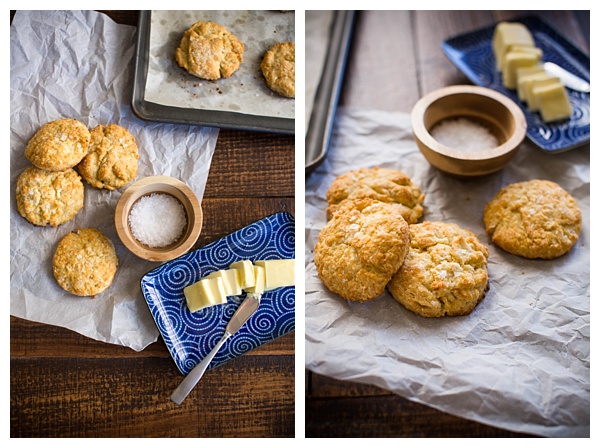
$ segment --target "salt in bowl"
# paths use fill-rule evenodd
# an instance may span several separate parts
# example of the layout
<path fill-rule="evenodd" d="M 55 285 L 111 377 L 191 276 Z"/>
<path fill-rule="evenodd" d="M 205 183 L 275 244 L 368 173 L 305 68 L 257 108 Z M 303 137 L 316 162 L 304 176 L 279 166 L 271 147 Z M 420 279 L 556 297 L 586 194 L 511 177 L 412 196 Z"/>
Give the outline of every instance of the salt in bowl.
<path fill-rule="evenodd" d="M 466 85 L 457 85 L 436 90 L 422 97 L 414 106 L 411 115 L 411 123 L 414 137 L 421 152 L 431 165 L 446 173 L 459 178 L 467 178 L 485 175 L 503 169 L 516 154 L 526 134 L 526 122 L 524 114 L 517 104 L 505 95 L 488 88 Z M 439 123 L 451 119 L 465 119 L 487 128 L 496 138 L 498 145 L 488 149 L 476 150 L 472 148 L 466 149 L 448 147 L 434 138 L 431 132 Z"/>
<path fill-rule="evenodd" d="M 143 259 L 151 261 L 170 261 L 188 252 L 196 242 L 200 234 L 203 220 L 203 213 L 199 202 L 193 191 L 184 183 L 177 179 L 166 176 L 151 176 L 137 181 L 126 189 L 118 200 L 115 212 L 115 224 L 118 236 L 123 244 L 133 253 Z M 132 208 L 141 198 L 153 195 L 154 194 L 166 194 L 177 200 L 183 208 L 186 220 L 182 233 L 176 240 L 162 247 L 152 247 L 139 241 L 133 234 L 129 218 Z M 161 220 L 161 216 L 156 216 L 157 220 Z M 135 229 L 139 236 L 140 229 Z"/>

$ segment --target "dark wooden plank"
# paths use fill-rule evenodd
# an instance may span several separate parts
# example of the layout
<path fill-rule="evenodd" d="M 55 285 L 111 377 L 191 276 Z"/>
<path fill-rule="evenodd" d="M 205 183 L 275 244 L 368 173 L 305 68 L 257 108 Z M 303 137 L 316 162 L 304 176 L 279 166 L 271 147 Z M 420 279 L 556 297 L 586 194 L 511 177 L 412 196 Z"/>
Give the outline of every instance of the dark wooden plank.
<path fill-rule="evenodd" d="M 295 161 L 294 146 L 294 137 L 265 133 L 254 133 L 226 130 L 221 130 L 213 158 L 206 189 L 206 197 L 254 196 L 259 197 L 278 196 L 294 197 L 294 165 Z"/>
<path fill-rule="evenodd" d="M 418 99 L 416 64 L 414 64 L 411 15 L 409 11 L 360 11 L 357 15 L 354 36 L 350 51 L 345 79 L 339 103 L 344 106 L 387 111 L 409 111 Z"/>
<path fill-rule="evenodd" d="M 170 359 L 170 355 L 160 335 L 157 341 L 141 351 L 137 352 L 127 347 L 97 341 L 65 328 L 26 320 L 10 316 L 10 352 L 11 358 L 76 358 L 80 357 L 97 358 L 125 358 L 156 357 Z M 293 355 L 295 348 L 295 337 L 293 332 L 255 349 L 250 353 L 254 356 Z"/>
<path fill-rule="evenodd" d="M 441 48 L 442 42 L 449 37 L 482 27 L 494 22 L 494 16 L 492 11 L 415 11 L 415 36 L 417 65 L 420 74 L 419 81 L 419 90 L 421 96 L 442 87 L 459 84 L 473 84 L 448 59 L 444 54 Z"/>
<path fill-rule="evenodd" d="M 277 198 L 259 198 L 259 199 L 247 197 L 233 198 L 223 198 L 217 199 L 205 197 L 202 202 L 204 218 L 203 230 L 194 248 L 201 247 L 250 224 L 272 214 L 280 212 L 288 212 L 294 215 L 294 199 L 281 197 Z"/>
<path fill-rule="evenodd" d="M 292 356 L 243 356 L 207 373 L 180 407 L 171 402 L 169 396 L 183 378 L 169 360 L 152 358 L 114 359 L 111 363 L 91 358 L 11 359 L 11 377 L 11 398 L 10 427 L 11 437 L 267 437 L 294 437 L 294 365 Z"/>
<path fill-rule="evenodd" d="M 305 413 L 311 417 L 306 421 L 305 437 L 454 437 L 529 437 L 526 435 L 514 433 L 450 415 L 392 394 L 382 394 L 370 396 L 349 396 L 306 399 Z"/>

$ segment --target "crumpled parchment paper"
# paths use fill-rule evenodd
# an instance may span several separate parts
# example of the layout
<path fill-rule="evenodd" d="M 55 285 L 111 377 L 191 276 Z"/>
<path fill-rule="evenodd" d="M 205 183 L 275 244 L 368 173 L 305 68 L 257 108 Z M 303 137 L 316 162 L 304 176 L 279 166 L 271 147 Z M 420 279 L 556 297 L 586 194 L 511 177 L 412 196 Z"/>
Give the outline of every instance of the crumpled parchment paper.
<path fill-rule="evenodd" d="M 15 191 L 17 178 L 30 163 L 23 155 L 28 141 L 44 123 L 63 117 L 78 119 L 91 129 L 99 124 L 117 123 L 130 131 L 137 142 L 140 156 L 137 177 L 131 182 L 152 175 L 167 175 L 180 179 L 190 187 L 201 202 L 219 130 L 214 128 L 143 122 L 132 113 L 131 104 L 135 42 L 135 27 L 117 24 L 103 14 L 91 11 L 17 11 L 11 25 L 10 48 L 11 67 L 10 198 L 10 309 L 11 315 L 34 321 L 65 327 L 94 339 L 130 347 L 138 352 L 157 339 L 158 330 L 148 309 L 140 287 L 140 277 L 160 264 L 140 259 L 127 250 L 118 237 L 114 224 L 114 212 L 117 201 L 126 187 L 113 191 L 95 189 L 85 182 L 85 205 L 74 219 L 55 228 L 34 226 L 17 213 Z M 84 227 L 95 227 L 102 231 L 115 245 L 120 264 L 112 285 L 93 299 L 74 296 L 61 289 L 52 275 L 52 258 L 59 240 L 70 231 Z"/>
<path fill-rule="evenodd" d="M 559 154 L 547 155 L 526 142 L 508 166 L 499 172 L 478 180 L 462 181 L 444 175 L 429 165 L 419 151 L 412 137 L 409 115 L 355 110 L 339 108 L 327 160 L 306 180 L 305 267 L 306 306 L 305 311 L 305 365 L 311 371 L 341 380 L 372 384 L 445 412 L 508 430 L 545 436 L 568 437 L 590 437 L 590 145 Z M 485 298 L 469 316 L 427 319 L 407 311 L 386 292 L 379 298 L 363 304 L 349 302 L 328 291 L 319 280 L 314 265 L 314 246 L 326 220 L 326 192 L 335 177 L 349 170 L 378 165 L 402 170 L 426 193 L 423 220 L 454 222 L 473 231 L 490 250 L 489 265 L 490 288 Z M 505 185 L 535 178 L 556 181 L 577 200 L 583 214 L 583 226 L 579 241 L 567 255 L 554 260 L 527 260 L 505 252 L 493 245 L 486 234 L 482 219 L 484 205 Z"/>
<path fill-rule="evenodd" d="M 266 85 L 260 66 L 264 54 L 276 43 L 295 40 L 295 13 L 291 11 L 286 12 L 266 10 L 262 11 L 152 11 L 151 16 L 150 45 L 150 58 L 144 100 L 159 104 L 185 108 L 192 108 L 285 118 L 295 118 L 295 101 L 272 92 Z M 217 81 L 207 81 L 189 74 L 176 63 L 174 55 L 184 33 L 191 25 L 200 20 L 209 21 L 223 25 L 244 44 L 243 61 L 237 71 L 229 78 L 222 78 Z"/>

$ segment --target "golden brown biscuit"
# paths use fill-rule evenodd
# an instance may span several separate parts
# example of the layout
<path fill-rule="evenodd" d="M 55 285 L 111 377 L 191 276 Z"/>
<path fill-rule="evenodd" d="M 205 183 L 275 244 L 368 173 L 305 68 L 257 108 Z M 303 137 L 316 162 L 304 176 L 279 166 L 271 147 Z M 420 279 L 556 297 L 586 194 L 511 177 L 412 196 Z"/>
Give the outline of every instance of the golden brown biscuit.
<path fill-rule="evenodd" d="M 125 185 L 135 177 L 137 173 L 139 156 L 138 149 L 134 138 L 127 129 L 115 124 L 110 124 L 106 126 L 98 125 L 91 131 L 90 152 L 77 167 L 78 171 L 87 182 L 94 187 L 112 190 L 119 188 Z"/>
<path fill-rule="evenodd" d="M 62 171 L 73 167 L 79 163 L 88 152 L 90 139 L 90 132 L 84 124 L 76 120 L 65 118 L 53 121 L 45 124 L 39 129 L 29 141 L 25 151 L 25 157 L 33 164 L 39 168 L 50 171 Z"/>
<path fill-rule="evenodd" d="M 113 281 L 118 265 L 118 259 L 112 242 L 97 229 L 88 228 L 86 229 L 78 229 L 65 235 L 59 243 L 53 258 L 53 274 L 59 285 L 68 292 L 80 296 L 93 296 L 102 292 L 108 288 Z"/>
<path fill-rule="evenodd" d="M 424 222 L 410 225 L 410 249 L 401 267 L 388 284 L 388 289 L 394 298 L 412 312 L 425 317 L 457 316 L 469 314 L 484 297 L 488 287 L 487 259 L 489 254 L 488 248 L 480 242 L 473 233 L 452 223 L 432 222 Z"/>
<path fill-rule="evenodd" d="M 271 90 L 283 96 L 291 98 L 295 97 L 295 42 L 284 42 L 278 43 L 271 47 L 266 53 L 261 63 L 261 70 L 267 85 Z"/>
<path fill-rule="evenodd" d="M 175 56 L 177 63 L 191 74 L 200 78 L 211 80 L 230 77 L 240 66 L 243 60 L 244 44 L 224 26 L 209 21 L 200 21 L 193 24 L 184 34 L 179 46 L 176 51 Z"/>
<path fill-rule="evenodd" d="M 55 227 L 72 219 L 82 208 L 84 204 L 84 186 L 78 174 L 72 169 L 57 172 L 42 170 L 32 165 L 21 173 L 17 181 L 16 194 L 17 207 L 19 214 L 33 224 L 40 226 L 50 225 Z"/>
<path fill-rule="evenodd" d="M 367 197 L 386 203 L 391 204 L 398 208 L 404 218 L 409 224 L 416 223 L 423 213 L 422 204 L 425 196 L 418 187 L 412 182 L 410 178 L 400 171 L 386 168 L 374 167 L 376 168 L 363 168 L 356 171 L 350 171 L 338 177 L 332 184 L 327 193 L 327 199 L 329 206 L 327 210 L 328 220 L 343 201 Z"/>
<path fill-rule="evenodd" d="M 364 302 L 380 296 L 385 290 L 385 286 L 403 262 L 409 247 L 409 234 L 408 225 L 398 210 L 384 203 L 368 198 L 363 198 L 348 202 L 342 205 L 321 231 L 315 249 L 314 261 L 319 277 L 328 289 L 348 300 Z"/>
<path fill-rule="evenodd" d="M 510 253 L 531 259 L 535 258 L 550 259 L 556 258 L 568 252 L 578 239 L 582 223 L 581 212 L 574 198 L 556 183 L 538 179 L 509 185 L 501 189 L 485 207 L 483 217 L 486 230 L 496 245 Z"/>

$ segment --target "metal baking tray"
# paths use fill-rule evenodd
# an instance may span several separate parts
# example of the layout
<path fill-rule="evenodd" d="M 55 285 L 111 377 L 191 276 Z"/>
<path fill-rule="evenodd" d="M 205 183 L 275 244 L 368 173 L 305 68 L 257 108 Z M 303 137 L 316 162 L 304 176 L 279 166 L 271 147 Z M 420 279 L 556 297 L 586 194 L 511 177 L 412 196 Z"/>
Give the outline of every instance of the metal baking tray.
<path fill-rule="evenodd" d="M 336 11 L 332 26 L 331 37 L 322 76 L 315 97 L 314 105 L 311 115 L 305 141 L 305 175 L 307 176 L 315 170 L 323 161 L 326 157 L 330 141 L 331 132 L 345 70 L 355 19 L 355 11 Z"/>
<path fill-rule="evenodd" d="M 132 102 L 132 109 L 139 118 L 149 121 L 196 125 L 241 130 L 276 133 L 293 135 L 295 131 L 295 119 L 287 118 L 252 115 L 232 112 L 173 107 L 150 102 L 144 99 L 144 94 L 148 72 L 150 37 L 151 11 L 141 11 L 138 22 L 136 41 L 136 52 L 134 60 L 134 76 Z"/>

